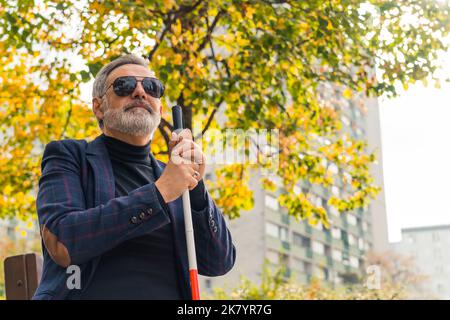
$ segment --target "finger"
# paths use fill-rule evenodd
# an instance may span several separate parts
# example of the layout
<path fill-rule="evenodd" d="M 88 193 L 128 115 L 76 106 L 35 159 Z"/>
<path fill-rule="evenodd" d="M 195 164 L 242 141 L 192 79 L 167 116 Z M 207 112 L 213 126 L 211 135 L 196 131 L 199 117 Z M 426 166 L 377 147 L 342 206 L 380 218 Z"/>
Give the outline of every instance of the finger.
<path fill-rule="evenodd" d="M 198 182 L 201 178 L 201 176 L 199 172 L 195 170 L 193 174 L 193 176 Z"/>
<path fill-rule="evenodd" d="M 193 190 L 198 184 L 199 181 L 195 178 L 192 176 L 191 176 L 189 185 L 188 189 L 189 187 L 189 190 Z"/>
<path fill-rule="evenodd" d="M 190 177 L 194 177 L 196 180 L 200 180 L 201 178 L 201 174 L 199 170 L 199 166 L 198 165 L 194 165 L 186 168 L 186 176 Z"/>
<path fill-rule="evenodd" d="M 169 150 L 172 150 L 174 148 L 178 141 L 179 137 L 177 133 L 176 132 L 172 132 L 169 143 Z"/>
<path fill-rule="evenodd" d="M 193 140 L 193 137 L 191 132 L 190 129 L 186 129 L 188 128 L 184 129 L 179 133 L 179 136 L 183 137 L 183 139 Z"/>
<path fill-rule="evenodd" d="M 185 160 L 187 160 L 189 164 L 203 164 L 204 156 L 202 151 L 198 149 L 191 149 L 187 150 L 182 150 L 180 154 L 178 155 L 181 157 Z"/>
<path fill-rule="evenodd" d="M 177 143 L 177 144 L 173 149 L 171 153 L 173 154 L 180 155 L 182 151 L 193 149 L 195 146 L 193 141 L 189 140 L 184 140 L 184 139 Z"/>
<path fill-rule="evenodd" d="M 173 132 L 172 133 L 170 141 L 176 142 L 177 140 L 178 142 L 179 137 L 177 133 L 175 131 Z"/>

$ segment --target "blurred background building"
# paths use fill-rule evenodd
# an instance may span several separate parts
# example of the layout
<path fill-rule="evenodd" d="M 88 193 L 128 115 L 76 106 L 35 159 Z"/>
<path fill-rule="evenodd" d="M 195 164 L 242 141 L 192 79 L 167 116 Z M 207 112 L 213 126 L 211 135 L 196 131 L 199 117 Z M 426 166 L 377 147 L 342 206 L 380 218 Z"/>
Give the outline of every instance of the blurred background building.
<path fill-rule="evenodd" d="M 422 291 L 431 293 L 436 297 L 440 299 L 450 299 L 450 253 L 448 249 L 450 245 L 450 225 L 437 225 L 424 227 L 406 228 L 402 229 L 402 241 L 390 244 L 392 250 L 401 255 L 412 257 L 416 266 L 427 279 L 422 285 Z"/>
<path fill-rule="evenodd" d="M 286 276 L 294 276 L 298 282 L 306 284 L 314 277 L 322 280 L 323 284 L 334 287 L 342 283 L 360 282 L 365 275 L 365 253 L 370 250 L 382 252 L 388 249 L 388 238 L 384 191 L 381 191 L 368 208 L 341 215 L 336 209 L 327 206 L 327 200 L 332 194 L 340 196 L 347 194 L 347 190 L 339 182 L 329 190 L 305 183 L 296 187 L 298 192 L 309 193 L 313 202 L 324 207 L 327 211 L 331 221 L 330 229 L 326 229 L 320 225 L 312 227 L 305 221 L 295 221 L 277 201 L 277 196 L 282 192 L 281 187 L 274 193 L 264 190 L 259 182 L 261 177 L 257 172 L 251 178 L 250 185 L 254 193 L 255 205 L 251 212 L 243 212 L 238 220 L 227 221 L 237 250 L 237 259 L 233 270 L 223 277 L 200 277 L 201 290 L 210 294 L 215 286 L 230 288 L 235 286 L 242 275 L 259 284 L 264 263 L 267 259 L 269 267 L 277 267 L 282 265 L 286 267 Z M 320 89 L 321 99 L 340 112 L 344 131 L 354 138 L 366 140 L 368 144 L 367 151 L 376 153 L 377 162 L 372 166 L 371 171 L 377 185 L 384 189 L 378 104 L 376 99 L 368 99 L 362 96 L 349 99 L 344 98 L 341 89 L 329 85 Z M 334 168 L 339 175 L 343 174 L 338 168 Z"/>

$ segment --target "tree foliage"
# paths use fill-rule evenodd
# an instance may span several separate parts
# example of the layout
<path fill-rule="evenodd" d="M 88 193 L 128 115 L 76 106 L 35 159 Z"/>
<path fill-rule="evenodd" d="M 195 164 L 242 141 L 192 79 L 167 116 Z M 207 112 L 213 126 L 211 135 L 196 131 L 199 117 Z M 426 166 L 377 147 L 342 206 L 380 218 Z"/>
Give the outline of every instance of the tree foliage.
<path fill-rule="evenodd" d="M 337 286 L 313 276 L 308 284 L 300 284 L 294 275 L 286 277 L 286 268 L 282 266 L 274 267 L 268 263 L 264 264 L 259 281 L 255 282 L 242 275 L 239 283 L 231 288 L 229 284 L 214 288 L 212 294 L 205 293 L 201 295 L 207 299 L 230 300 L 355 300 L 388 300 L 411 299 L 437 299 L 433 295 L 422 290 L 420 286 L 428 279 L 418 271 L 414 261 L 409 257 L 389 252 L 381 253 L 370 252 L 366 258 L 366 265 L 373 264 L 380 268 L 380 280 L 379 287 L 371 287 L 366 285 L 370 280 L 368 276 L 358 276 L 356 283 L 343 283 Z"/>
<path fill-rule="evenodd" d="M 324 84 L 331 84 L 342 100 L 363 102 L 365 96 L 396 95 L 396 84 L 407 85 L 433 76 L 436 69 L 436 55 L 447 46 L 440 40 L 447 35 L 450 27 L 448 5 L 439 1 L 415 0 L 246 1 L 242 0 L 194 1 L 156 0 L 152 1 L 10 1 L 0 0 L 0 7 L 0 114 L 2 143 L 0 153 L 0 216 L 27 215 L 34 212 L 34 195 L 37 185 L 42 146 L 52 140 L 66 138 L 91 139 L 100 133 L 89 105 L 79 97 L 84 83 L 91 81 L 103 64 L 115 57 L 130 52 L 147 56 L 155 73 L 166 85 L 164 118 L 152 145 L 154 153 L 163 160 L 167 157 L 168 137 L 172 129 L 168 105 L 181 104 L 188 128 L 195 122 L 202 123 L 203 134 L 212 128 L 279 129 L 279 165 L 276 172 L 285 191 L 279 200 L 295 217 L 328 224 L 326 208 L 311 202 L 308 192 L 296 193 L 293 188 L 301 181 L 327 188 L 338 181 L 343 182 L 345 191 L 341 196 L 332 197 L 328 203 L 342 211 L 349 211 L 367 205 L 379 190 L 369 173 L 369 166 L 374 160 L 373 150 L 367 150 L 366 143 L 343 133 L 339 110 L 333 105 L 318 98 Z M 249 209 L 252 205 L 252 193 L 247 184 L 249 171 L 256 166 L 244 164 L 217 167 L 217 179 L 211 188 L 219 206 L 231 217 L 238 217 L 240 209 Z M 274 188 L 273 182 L 265 178 L 262 182 L 266 188 Z M 225 124 L 216 120 L 222 109 L 226 118 Z M 329 169 L 331 165 L 339 167 L 337 173 Z"/>

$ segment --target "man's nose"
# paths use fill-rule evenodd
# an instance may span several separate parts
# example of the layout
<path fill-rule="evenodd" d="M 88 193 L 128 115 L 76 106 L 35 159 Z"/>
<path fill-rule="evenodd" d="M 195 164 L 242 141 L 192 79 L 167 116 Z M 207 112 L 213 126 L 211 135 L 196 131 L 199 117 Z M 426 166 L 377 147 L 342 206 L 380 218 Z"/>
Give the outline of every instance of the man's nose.
<path fill-rule="evenodd" d="M 138 98 L 145 99 L 146 97 L 146 93 L 142 85 L 142 81 L 138 81 L 135 89 L 132 94 L 132 98 L 134 99 Z"/>

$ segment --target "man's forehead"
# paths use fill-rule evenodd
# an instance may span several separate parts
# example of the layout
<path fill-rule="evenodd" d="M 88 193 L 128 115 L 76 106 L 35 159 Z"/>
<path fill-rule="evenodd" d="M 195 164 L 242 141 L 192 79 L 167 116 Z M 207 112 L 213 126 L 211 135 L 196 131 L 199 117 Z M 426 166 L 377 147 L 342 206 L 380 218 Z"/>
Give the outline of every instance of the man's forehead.
<path fill-rule="evenodd" d="M 136 76 L 149 77 L 153 77 L 155 76 L 154 72 L 147 67 L 141 65 L 133 64 L 125 64 L 115 69 L 108 75 L 108 79 L 111 80 L 121 76 Z"/>

